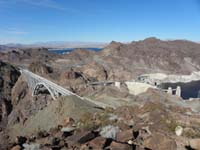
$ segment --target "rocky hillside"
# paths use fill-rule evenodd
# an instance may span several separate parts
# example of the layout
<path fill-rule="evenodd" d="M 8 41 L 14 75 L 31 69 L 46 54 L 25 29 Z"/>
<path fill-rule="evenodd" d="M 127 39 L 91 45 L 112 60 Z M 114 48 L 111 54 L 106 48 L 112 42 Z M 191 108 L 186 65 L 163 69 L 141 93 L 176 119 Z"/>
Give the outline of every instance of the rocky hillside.
<path fill-rule="evenodd" d="M 9 48 L 3 45 L 0 45 L 0 51 L 4 51 L 8 49 Z"/>
<path fill-rule="evenodd" d="M 7 54 L 3 53 L 0 53 L 0 59 L 10 62 L 14 62 L 20 65 L 23 64 L 29 66 L 33 62 L 32 68 L 35 70 L 33 67 L 40 62 L 39 65 L 46 66 L 50 66 L 54 72 L 51 76 L 53 79 L 59 76 L 60 82 L 64 81 L 63 74 L 64 74 L 72 69 L 77 72 L 81 72 L 84 77 L 89 78 L 94 78 L 91 80 L 131 80 L 142 74 L 149 73 L 155 73 L 178 74 L 189 74 L 194 71 L 198 71 L 200 68 L 200 62 L 199 58 L 200 54 L 200 44 L 188 41 L 181 40 L 169 41 L 164 41 L 154 38 L 149 38 L 142 41 L 133 42 L 126 44 L 121 43 L 117 42 L 111 42 L 104 50 L 100 52 L 96 52 L 90 51 L 83 49 L 78 49 L 68 54 L 62 55 L 57 55 L 50 52 L 46 49 L 30 49 L 14 51 L 8 52 Z"/>
<path fill-rule="evenodd" d="M 163 94 L 162 97 L 159 92 L 153 91 L 149 91 L 138 99 L 138 104 L 136 105 L 130 102 L 128 106 L 121 106 L 115 109 L 108 108 L 104 110 L 89 109 L 83 102 L 77 105 L 76 101 L 79 99 L 64 98 L 54 102 L 44 109 L 38 112 L 37 114 L 30 117 L 23 123 L 13 125 L 9 132 L 10 136 L 10 140 L 19 135 L 14 142 L 7 147 L 12 147 L 12 150 L 24 148 L 32 148 L 44 150 L 87 150 L 91 149 L 98 150 L 104 149 L 119 150 L 156 150 L 154 149 L 163 150 L 184 150 L 199 149 L 199 143 L 200 133 L 198 129 L 200 121 L 199 118 L 199 114 L 192 111 L 191 109 L 178 104 L 179 101 L 175 98 Z M 165 101 L 161 99 L 165 97 Z"/>
<path fill-rule="evenodd" d="M 0 59 L 5 61 L 18 63 L 19 64 L 26 64 L 26 66 L 33 62 L 40 62 L 45 65 L 45 63 L 49 65 L 61 74 L 72 69 L 81 72 L 86 76 L 90 78 L 97 78 L 94 80 L 130 80 L 135 78 L 139 75 L 146 73 L 156 73 L 179 74 L 189 74 L 194 71 L 198 71 L 200 68 L 200 44 L 188 41 L 180 40 L 168 41 L 164 41 L 154 38 L 149 38 L 142 41 L 132 42 L 127 44 L 116 42 L 111 42 L 104 50 L 100 52 L 96 52 L 90 51 L 83 49 L 78 49 L 74 51 L 69 54 L 62 55 L 57 55 L 50 52 L 46 49 L 24 49 L 16 51 L 12 51 L 7 53 L 0 53 Z"/>
<path fill-rule="evenodd" d="M 13 66 L 0 61 L 0 150 L 21 150 L 26 149 L 39 150 L 86 150 L 90 149 L 99 150 L 101 149 L 122 150 L 186 150 L 199 149 L 200 134 L 199 130 L 200 118 L 199 114 L 200 110 L 200 105 L 198 101 L 193 101 L 183 102 L 180 97 L 170 95 L 155 89 L 150 89 L 144 93 L 136 96 L 131 94 L 125 84 L 122 84 L 120 88 L 113 86 L 97 85 L 89 84 L 92 82 L 110 80 L 131 80 L 144 73 L 152 73 L 159 72 L 188 74 L 199 69 L 200 64 L 199 59 L 200 53 L 199 44 L 187 41 L 163 41 L 154 38 L 150 38 L 143 41 L 134 42 L 127 44 L 113 42 L 101 52 L 95 52 L 79 49 L 68 54 L 64 55 L 58 55 L 51 53 L 46 49 L 32 49 L 13 51 L 6 53 L 0 53 L 0 59 L 26 67 L 30 70 L 81 95 L 90 99 L 96 101 L 111 105 L 117 109 L 109 108 L 103 109 L 94 106 L 77 97 L 71 96 L 61 97 L 54 101 L 48 92 L 42 92 L 33 97 L 32 92 L 28 85 L 25 77 Z"/>
<path fill-rule="evenodd" d="M 108 65 L 108 67 L 110 63 L 111 69 L 116 70 L 112 62 L 115 62 L 115 66 L 118 66 L 127 71 L 130 71 L 132 74 L 137 75 L 143 73 L 152 73 L 159 72 L 177 74 L 188 74 L 192 72 L 192 71 L 196 71 L 200 69 L 200 60 L 198 59 L 200 55 L 200 44 L 188 41 L 179 40 L 171 41 L 164 41 L 154 38 L 149 38 L 142 41 L 134 42 L 127 44 L 120 43 L 116 42 L 113 42 L 109 45 L 101 52 L 104 60 Z"/>
<path fill-rule="evenodd" d="M 169 41 L 164 41 L 154 38 L 149 38 L 142 41 L 132 42 L 127 44 L 116 42 L 111 42 L 105 49 L 100 52 L 92 52 L 84 50 L 80 50 L 74 51 L 67 55 L 64 55 L 63 57 L 56 60 L 56 65 L 59 66 L 60 65 L 63 70 L 70 68 L 80 71 L 86 76 L 95 78 L 95 80 L 131 80 L 142 74 L 149 73 L 155 73 L 178 74 L 189 74 L 194 71 L 199 71 L 200 67 L 200 44 L 188 41 L 181 40 Z"/>
<path fill-rule="evenodd" d="M 7 116 L 11 113 L 12 109 L 11 94 L 12 89 L 18 79 L 19 75 L 20 77 L 20 72 L 15 68 L 12 66 L 1 61 L 0 62 L 0 123 L 6 119 L 7 119 Z"/>
<path fill-rule="evenodd" d="M 2 60 L 10 63 L 22 65 L 26 65 L 29 64 L 34 61 L 40 61 L 44 63 L 47 62 L 49 62 L 57 58 L 58 56 L 55 54 L 48 51 L 48 49 L 43 48 L 39 48 L 33 49 L 35 48 L 28 48 L 30 49 L 25 49 L 15 50 L 9 51 L 5 53 L 0 53 L 0 60 Z"/>
<path fill-rule="evenodd" d="M 0 45 L 0 51 L 8 51 L 18 49 L 18 47 L 10 45 L 11 46 L 5 45 Z"/>

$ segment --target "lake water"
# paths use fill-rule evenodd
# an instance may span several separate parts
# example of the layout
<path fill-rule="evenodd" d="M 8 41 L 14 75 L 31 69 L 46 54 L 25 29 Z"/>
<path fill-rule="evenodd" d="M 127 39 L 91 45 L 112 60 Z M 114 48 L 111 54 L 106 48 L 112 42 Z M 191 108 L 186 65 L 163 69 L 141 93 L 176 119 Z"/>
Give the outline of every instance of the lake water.
<path fill-rule="evenodd" d="M 75 50 L 77 48 L 67 48 L 65 49 L 58 50 L 56 49 L 57 50 L 52 49 L 48 50 L 50 51 L 57 54 L 66 54 Z M 83 48 L 85 49 L 93 51 L 96 51 L 97 52 L 102 50 L 102 48 Z"/>
<path fill-rule="evenodd" d="M 180 86 L 181 88 L 181 96 L 183 99 L 196 98 L 200 98 L 200 80 L 196 81 L 194 81 L 186 83 L 164 83 L 159 86 L 163 89 L 168 89 L 168 87 L 172 87 L 172 89 L 176 89 L 177 86 Z"/>

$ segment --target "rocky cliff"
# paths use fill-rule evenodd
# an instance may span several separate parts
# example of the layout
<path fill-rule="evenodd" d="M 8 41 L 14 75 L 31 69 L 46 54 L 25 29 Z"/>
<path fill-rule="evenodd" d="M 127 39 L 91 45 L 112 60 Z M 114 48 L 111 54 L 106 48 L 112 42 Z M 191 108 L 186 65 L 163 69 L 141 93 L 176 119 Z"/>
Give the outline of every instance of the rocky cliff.
<path fill-rule="evenodd" d="M 28 49 L 23 49 L 13 50 L 2 53 L 0 51 L 0 60 L 2 60 L 10 63 L 16 65 L 21 65 L 26 66 L 32 62 L 36 61 L 40 61 L 44 63 L 46 62 L 50 62 L 59 56 L 55 54 L 48 51 L 48 49 L 44 48 L 26 48 Z"/>
<path fill-rule="evenodd" d="M 200 55 L 200 44 L 194 42 L 181 40 L 168 41 L 164 41 L 154 38 L 149 38 L 144 40 L 135 42 L 128 43 L 112 42 L 100 52 L 91 52 L 84 50 L 78 50 L 71 53 L 60 58 L 57 62 L 59 64 L 79 69 L 86 75 L 92 77 L 96 77 L 96 80 L 129 80 L 137 78 L 139 75 L 149 73 L 182 74 L 188 75 L 195 71 L 199 71 L 200 67 L 200 60 L 198 59 Z"/>
<path fill-rule="evenodd" d="M 189 74 L 194 71 L 198 71 L 200 68 L 200 61 L 198 58 L 200 55 L 200 44 L 188 41 L 179 40 L 171 41 L 164 41 L 154 38 L 149 38 L 142 41 L 134 42 L 127 44 L 120 43 L 116 42 L 111 42 L 101 53 L 103 61 L 114 71 L 117 70 L 124 70 L 131 73 L 133 77 L 145 73 L 157 73 L 178 74 Z"/>
<path fill-rule="evenodd" d="M 0 122 L 1 122 L 7 119 L 7 116 L 11 113 L 12 109 L 12 105 L 11 92 L 13 87 L 17 81 L 20 75 L 20 73 L 17 69 L 12 66 L 1 61 L 0 62 Z"/>

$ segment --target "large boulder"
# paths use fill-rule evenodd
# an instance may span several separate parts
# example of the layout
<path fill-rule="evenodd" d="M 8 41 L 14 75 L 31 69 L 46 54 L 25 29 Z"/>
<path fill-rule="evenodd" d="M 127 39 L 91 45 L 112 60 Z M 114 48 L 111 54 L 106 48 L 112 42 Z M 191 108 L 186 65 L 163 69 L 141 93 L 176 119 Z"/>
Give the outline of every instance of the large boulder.
<path fill-rule="evenodd" d="M 152 134 L 152 136 L 144 141 L 144 146 L 150 149 L 168 150 L 173 150 L 177 149 L 177 146 L 175 141 L 169 137 L 166 136 L 166 135 L 159 133 L 154 133 L 156 134 Z"/>
<path fill-rule="evenodd" d="M 85 65 L 81 68 L 82 72 L 90 77 L 97 78 L 95 79 L 102 81 L 103 79 L 103 81 L 107 80 L 108 76 L 107 70 L 106 70 L 104 66 L 96 62 L 92 62 L 89 64 Z"/>
<path fill-rule="evenodd" d="M 200 139 L 199 138 L 197 139 L 190 139 L 189 141 L 189 145 L 192 149 L 199 150 L 200 150 Z"/>

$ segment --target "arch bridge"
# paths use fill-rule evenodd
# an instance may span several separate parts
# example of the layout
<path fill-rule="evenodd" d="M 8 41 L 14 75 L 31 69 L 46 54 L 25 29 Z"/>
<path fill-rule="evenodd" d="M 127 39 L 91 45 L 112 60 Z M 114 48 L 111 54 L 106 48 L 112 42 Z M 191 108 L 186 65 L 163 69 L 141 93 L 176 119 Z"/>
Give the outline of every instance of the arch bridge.
<path fill-rule="evenodd" d="M 39 93 L 48 92 L 52 97 L 55 101 L 58 97 L 63 96 L 75 96 L 79 98 L 79 99 L 84 101 L 87 102 L 91 103 L 97 107 L 105 108 L 106 107 L 112 107 L 112 106 L 99 102 L 91 100 L 87 98 L 81 97 L 78 95 L 56 84 L 49 80 L 38 75 L 33 73 L 30 71 L 26 69 L 21 69 L 20 67 L 20 73 L 26 77 L 29 88 L 32 90 L 32 96 L 38 95 Z"/>

